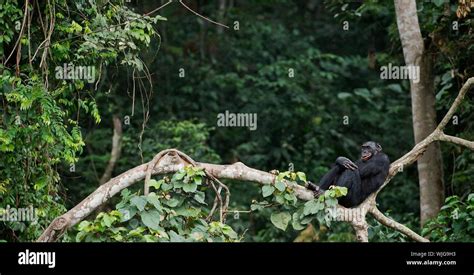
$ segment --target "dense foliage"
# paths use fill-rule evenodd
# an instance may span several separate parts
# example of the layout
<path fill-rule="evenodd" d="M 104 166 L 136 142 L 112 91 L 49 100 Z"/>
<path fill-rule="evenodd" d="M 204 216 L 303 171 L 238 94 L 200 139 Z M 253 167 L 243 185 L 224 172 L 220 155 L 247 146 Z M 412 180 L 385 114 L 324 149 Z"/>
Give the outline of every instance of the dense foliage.
<path fill-rule="evenodd" d="M 156 1 L 82 0 L 30 1 L 26 17 L 24 1 L 0 1 L 0 87 L 0 208 L 34 206 L 38 211 L 38 222 L 0 222 L 0 241 L 26 241 L 36 239 L 50 222 L 96 189 L 110 157 L 113 130 L 112 117 L 120 117 L 123 127 L 122 152 L 112 175 L 116 175 L 150 160 L 162 149 L 177 148 L 198 161 L 229 163 L 239 161 L 261 170 L 280 169 L 279 180 L 318 181 L 339 154 L 356 159 L 359 145 L 366 140 L 378 140 L 392 161 L 413 148 L 413 138 L 408 80 L 380 80 L 380 66 L 388 63 L 404 64 L 392 1 L 366 1 L 362 4 L 340 0 L 312 1 L 237 1 L 226 9 L 222 18 L 231 28 L 224 29 L 199 19 L 175 3 L 156 13 L 144 16 L 160 4 Z M 102 212 L 90 217 L 65 235 L 64 241 L 292 241 L 312 223 L 312 241 L 354 241 L 352 229 L 345 224 L 325 220 L 325 213 L 345 191 L 336 188 L 328 191 L 318 199 L 307 202 L 298 201 L 293 193 L 280 184 L 259 188 L 254 184 L 226 181 L 232 193 L 227 221 L 223 223 L 217 217 L 207 218 L 213 198 L 201 171 L 189 167 L 175 174 L 154 179 L 151 193 L 145 197 L 139 185 L 122 191 L 120 198 L 113 198 Z M 474 154 L 456 145 L 442 145 L 447 196 L 451 196 L 437 218 L 421 229 L 419 223 L 419 197 L 416 166 L 407 167 L 377 196 L 380 208 L 399 221 L 435 241 L 473 241 L 473 222 Z M 419 15 L 423 36 L 433 56 L 438 116 L 444 115 L 467 77 L 474 75 L 473 15 L 456 16 L 457 3 L 445 4 L 441 1 L 430 1 L 420 6 Z M 471 93 L 456 114 L 460 121 L 448 125 L 447 132 L 473 141 L 474 106 Z M 258 113 L 258 126 L 255 131 L 237 127 L 217 127 L 216 115 L 225 112 Z M 93 82 L 82 79 L 57 79 L 57 68 L 65 64 L 94 67 Z M 408 241 L 401 234 L 372 221 L 368 236 L 374 241 Z M 192 8 L 212 18 L 220 18 L 217 2 L 192 1 Z M 451 29 L 453 21 L 458 22 L 458 30 Z M 350 29 L 342 29 L 346 21 Z"/>
<path fill-rule="evenodd" d="M 55 77 L 57 70 L 65 64 L 73 64 L 100 67 L 112 64 L 128 64 L 138 69 L 142 67 L 138 56 L 139 48 L 148 45 L 155 32 L 152 26 L 159 17 L 154 18 L 139 16 L 125 6 L 110 2 L 99 4 L 92 1 L 77 1 L 72 7 L 65 1 L 38 3 L 38 7 L 27 6 L 45 14 L 44 18 L 36 18 L 28 32 L 18 24 L 23 17 L 22 4 L 16 1 L 1 2 L 2 34 L 0 49 L 7 56 L 0 68 L 1 73 L 0 84 L 2 88 L 1 95 L 3 102 L 0 133 L 0 189 L 2 196 L 0 205 L 3 209 L 8 206 L 25 207 L 32 205 L 37 208 L 38 222 L 27 227 L 23 222 L 14 222 L 1 229 L 6 240 L 34 239 L 51 220 L 65 211 L 57 166 L 61 164 L 74 165 L 83 151 L 84 144 L 80 124 L 80 114 L 85 112 L 96 124 L 101 121 L 98 106 L 96 102 L 94 85 L 83 79 L 66 80 Z M 47 50 L 37 55 L 31 51 L 46 43 Z M 10 57 L 15 51 L 19 48 L 15 65 Z M 39 20 L 53 20 L 49 23 L 41 24 Z M 19 40 L 15 48 L 11 42 Z M 43 33 L 49 37 L 44 41 Z M 72 14 L 68 8 L 75 8 Z M 18 40 L 19 32 L 23 35 Z"/>
<path fill-rule="evenodd" d="M 474 241 L 474 195 L 471 193 L 466 199 L 465 201 L 461 201 L 458 196 L 452 196 L 447 198 L 437 218 L 433 220 L 424 227 L 422 233 L 430 237 L 430 240 L 437 241 L 449 241 L 453 242 L 460 241 Z"/>

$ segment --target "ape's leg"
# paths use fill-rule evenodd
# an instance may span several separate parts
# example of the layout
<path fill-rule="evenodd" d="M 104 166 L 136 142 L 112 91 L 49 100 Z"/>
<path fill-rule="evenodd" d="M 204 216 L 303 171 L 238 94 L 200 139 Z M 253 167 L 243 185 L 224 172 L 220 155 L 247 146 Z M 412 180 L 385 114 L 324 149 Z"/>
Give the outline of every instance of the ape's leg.
<path fill-rule="evenodd" d="M 343 171 L 337 164 L 335 164 L 328 173 L 327 173 L 321 178 L 320 183 L 320 188 L 325 190 L 329 189 L 329 186 L 334 185 L 336 185 L 337 181 Z"/>
<path fill-rule="evenodd" d="M 359 200 L 361 191 L 361 180 L 359 170 L 345 170 L 337 180 L 335 186 L 345 187 L 349 190 L 346 196 L 339 198 L 339 203 L 346 207 L 352 207 L 359 204 Z"/>
<path fill-rule="evenodd" d="M 338 178 L 343 170 L 336 164 L 335 164 L 328 173 L 325 174 L 322 178 L 319 186 L 309 181 L 307 181 L 307 183 L 306 187 L 311 190 L 315 192 L 315 197 L 318 196 L 324 192 L 324 190 L 327 190 L 331 185 L 335 185 Z"/>

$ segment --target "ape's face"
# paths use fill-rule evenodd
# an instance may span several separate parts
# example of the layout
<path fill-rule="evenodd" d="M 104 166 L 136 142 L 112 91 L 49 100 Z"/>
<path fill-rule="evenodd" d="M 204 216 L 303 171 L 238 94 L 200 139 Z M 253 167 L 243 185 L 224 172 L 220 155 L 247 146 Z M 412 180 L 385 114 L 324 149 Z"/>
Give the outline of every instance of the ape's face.
<path fill-rule="evenodd" d="M 379 152 L 382 151 L 382 147 L 377 143 L 372 141 L 371 141 L 364 143 L 361 147 L 361 158 L 363 161 L 367 161 Z"/>

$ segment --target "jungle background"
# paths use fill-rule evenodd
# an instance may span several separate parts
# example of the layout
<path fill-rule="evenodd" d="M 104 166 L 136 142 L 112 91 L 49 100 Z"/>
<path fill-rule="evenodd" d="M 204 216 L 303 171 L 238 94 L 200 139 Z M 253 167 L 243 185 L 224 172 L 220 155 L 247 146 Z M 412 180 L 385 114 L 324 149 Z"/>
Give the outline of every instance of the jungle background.
<path fill-rule="evenodd" d="M 73 207 L 98 187 L 111 157 L 114 116 L 121 122 L 121 152 L 112 172 L 112 177 L 146 162 L 162 149 L 177 148 L 200 162 L 231 163 L 240 161 L 259 170 L 304 171 L 307 179 L 317 182 L 339 155 L 357 159 L 360 144 L 368 140 L 378 141 L 392 161 L 399 158 L 414 146 L 410 85 L 407 80 L 380 80 L 380 67 L 388 64 L 405 65 L 393 1 L 286 1 L 280 0 L 258 1 L 184 1 L 191 9 L 230 27 L 223 28 L 194 15 L 176 1 L 148 16 L 142 16 L 168 1 L 144 1 L 64 0 L 30 1 L 0 1 L 1 106 L 0 129 L 0 208 L 33 206 L 38 209 L 38 222 L 0 222 L 0 240 L 14 242 L 35 240 L 53 219 Z M 416 164 L 405 168 L 378 196 L 379 207 L 385 213 L 433 241 L 474 241 L 474 156 L 470 150 L 444 142 L 441 146 L 445 203 L 428 222 L 420 223 L 420 192 Z M 438 121 L 444 115 L 467 78 L 474 75 L 474 23 L 468 1 L 417 1 L 420 26 L 425 46 L 434 57 L 433 71 Z M 223 227 L 224 240 L 233 239 L 250 242 L 301 241 L 354 241 L 354 233 L 349 225 L 342 223 L 325 224 L 314 221 L 302 231 L 289 228 L 282 230 L 271 224 L 272 207 L 250 207 L 263 198 L 257 185 L 226 181 L 232 193 L 229 209 L 243 211 L 236 215 L 230 212 L 226 223 L 234 233 Z M 103 212 L 65 235 L 64 241 L 132 241 L 187 240 L 185 229 L 169 231 L 158 238 L 144 237 L 142 227 L 153 227 L 153 221 L 133 224 L 126 231 L 115 222 L 122 217 L 113 211 L 131 195 L 125 192 L 102 208 Z M 471 92 L 456 114 L 459 120 L 447 126 L 447 132 L 470 140 L 474 139 L 474 104 Z M 95 66 L 97 83 L 54 79 L 54 68 L 65 63 Z M 237 113 L 258 113 L 258 126 L 255 132 L 243 127 L 217 127 L 217 114 L 227 111 Z M 408 241 L 403 235 L 370 220 L 369 241 Z M 184 213 L 185 218 L 198 218 L 198 213 Z M 135 186 L 128 192 L 139 193 L 142 186 Z M 288 77 L 288 68 L 294 68 L 294 77 Z M 453 29 L 453 21 L 459 22 L 458 29 Z M 161 232 L 164 225 L 153 229 Z M 342 123 L 346 115 L 350 123 Z M 140 212 L 139 201 L 134 203 Z"/>

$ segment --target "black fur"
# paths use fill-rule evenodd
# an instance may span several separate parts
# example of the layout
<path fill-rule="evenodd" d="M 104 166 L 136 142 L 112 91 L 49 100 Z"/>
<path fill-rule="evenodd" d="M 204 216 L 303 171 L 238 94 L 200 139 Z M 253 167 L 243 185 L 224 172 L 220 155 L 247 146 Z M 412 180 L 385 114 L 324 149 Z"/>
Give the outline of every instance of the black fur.
<path fill-rule="evenodd" d="M 358 168 L 354 170 L 348 169 L 336 162 L 328 173 L 322 177 L 320 184 L 320 188 L 326 190 L 332 185 L 334 185 L 348 188 L 347 196 L 339 198 L 339 204 L 346 207 L 353 207 L 358 205 L 364 201 L 369 195 L 377 190 L 383 183 L 389 172 L 390 162 L 388 157 L 380 151 L 374 151 L 372 157 L 365 161 L 361 159 L 355 162 Z"/>

